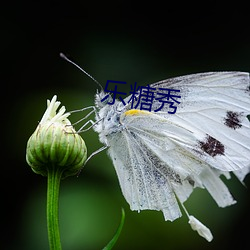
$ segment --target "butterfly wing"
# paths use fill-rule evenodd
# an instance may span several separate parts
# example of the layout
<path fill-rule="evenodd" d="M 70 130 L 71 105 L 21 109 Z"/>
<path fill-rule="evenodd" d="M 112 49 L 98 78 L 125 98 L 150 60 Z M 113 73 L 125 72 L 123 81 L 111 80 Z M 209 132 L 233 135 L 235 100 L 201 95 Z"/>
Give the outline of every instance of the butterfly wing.
<path fill-rule="evenodd" d="M 154 210 L 159 210 L 163 211 L 165 218 L 172 221 L 181 216 L 181 213 L 173 190 L 170 183 L 170 178 L 179 178 L 177 177 L 169 177 L 169 175 L 163 176 L 160 174 L 154 164 L 157 163 L 151 158 L 149 151 L 145 151 L 145 148 L 143 142 L 138 140 L 139 138 L 133 135 L 132 131 L 125 130 L 121 133 L 112 135 L 109 141 L 110 146 L 108 151 L 116 170 L 123 195 L 130 205 L 131 210 L 136 210 L 138 211 L 147 209 Z M 164 171 L 171 171 L 164 168 Z"/>
<path fill-rule="evenodd" d="M 224 171 L 231 171 L 243 169 L 248 169 L 250 165 L 249 157 L 250 149 L 250 124 L 246 116 L 250 113 L 250 92 L 249 77 L 248 73 L 238 72 L 212 72 L 179 77 L 175 78 L 153 84 L 152 86 L 156 88 L 172 88 L 181 90 L 182 102 L 180 106 L 178 106 L 176 114 L 172 115 L 168 114 L 168 107 L 164 107 L 159 114 L 175 124 L 183 127 L 197 134 L 198 144 L 197 150 L 201 153 L 201 157 L 214 167 Z M 198 134 L 203 135 L 203 139 L 199 138 Z M 156 101 L 155 105 L 158 105 Z"/>
<path fill-rule="evenodd" d="M 125 128 L 121 133 L 113 134 L 109 139 L 109 153 L 116 169 L 123 193 L 132 210 L 153 209 L 163 211 L 166 220 L 174 220 L 181 215 L 175 196 L 182 202 L 186 200 L 196 186 L 202 187 L 208 190 L 219 206 L 224 207 L 235 202 L 226 186 L 220 179 L 221 171 L 234 171 L 241 181 L 249 171 L 250 137 L 249 122 L 246 117 L 250 112 L 249 82 L 248 74 L 236 72 L 222 72 L 218 73 L 209 73 L 192 75 L 170 79 L 149 86 L 157 88 L 181 89 L 181 102 L 175 114 L 168 114 L 168 107 L 164 107 L 157 113 L 134 110 L 127 111 L 120 117 L 120 122 Z M 161 103 L 154 102 L 156 106 Z"/>

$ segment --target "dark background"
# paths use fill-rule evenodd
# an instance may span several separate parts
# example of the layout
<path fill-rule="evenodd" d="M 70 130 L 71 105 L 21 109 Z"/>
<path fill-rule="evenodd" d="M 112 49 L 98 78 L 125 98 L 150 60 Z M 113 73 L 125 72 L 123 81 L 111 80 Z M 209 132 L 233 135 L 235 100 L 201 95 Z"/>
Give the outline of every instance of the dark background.
<path fill-rule="evenodd" d="M 46 100 L 57 94 L 58 98 L 69 111 L 92 105 L 97 86 L 92 80 L 59 57 L 60 52 L 67 54 L 104 86 L 107 80 L 125 81 L 129 84 L 137 83 L 143 85 L 170 77 L 199 72 L 229 70 L 250 71 L 249 19 L 248 6 L 235 1 L 221 6 L 215 1 L 183 4 L 179 2 L 152 2 L 118 1 L 66 2 L 54 1 L 28 2 L 21 1 L 1 4 L 1 76 L 2 138 L 2 208 L 1 239 L 2 249 L 48 249 L 45 208 L 46 204 L 46 178 L 33 173 L 25 160 L 26 144 L 29 137 L 34 131 L 46 108 Z M 196 190 L 185 204 L 189 212 L 194 215 L 210 228 L 214 236 L 214 241 L 208 243 L 191 230 L 185 216 L 173 222 L 165 222 L 161 212 L 153 211 L 132 212 L 122 196 L 114 168 L 104 151 L 89 161 L 79 177 L 71 177 L 62 181 L 60 195 L 60 224 L 63 250 L 100 249 L 110 240 L 120 222 L 121 206 L 125 208 L 126 216 L 125 225 L 120 238 L 114 249 L 225 249 L 233 245 L 241 249 L 248 249 L 247 242 L 249 235 L 249 191 L 234 178 L 225 181 L 238 202 L 234 206 L 222 209 L 218 207 L 205 190 Z M 95 133 L 90 131 L 82 135 L 87 145 L 89 154 L 101 146 Z M 250 186 L 249 175 L 246 179 L 246 186 Z M 75 115 L 70 120 L 75 121 L 80 118 Z"/>

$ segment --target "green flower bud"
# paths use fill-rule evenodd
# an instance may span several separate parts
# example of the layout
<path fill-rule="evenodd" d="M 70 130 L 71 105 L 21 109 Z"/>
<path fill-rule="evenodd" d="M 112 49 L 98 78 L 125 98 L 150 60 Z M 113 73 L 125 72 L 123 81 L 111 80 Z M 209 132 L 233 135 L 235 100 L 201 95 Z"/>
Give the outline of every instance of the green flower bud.
<path fill-rule="evenodd" d="M 65 113 L 66 109 L 63 105 L 57 113 L 56 112 L 61 102 L 56 101 L 57 96 L 54 96 L 51 101 L 47 100 L 47 109 L 44 114 L 41 121 L 34 132 L 29 139 L 27 144 L 26 159 L 27 162 L 35 173 L 47 176 L 48 172 L 50 168 L 58 168 L 59 171 L 62 171 L 62 177 L 65 177 L 77 174 L 83 165 L 87 157 L 87 151 L 85 143 L 79 134 L 77 134 L 70 122 L 67 118 L 71 113 Z"/>

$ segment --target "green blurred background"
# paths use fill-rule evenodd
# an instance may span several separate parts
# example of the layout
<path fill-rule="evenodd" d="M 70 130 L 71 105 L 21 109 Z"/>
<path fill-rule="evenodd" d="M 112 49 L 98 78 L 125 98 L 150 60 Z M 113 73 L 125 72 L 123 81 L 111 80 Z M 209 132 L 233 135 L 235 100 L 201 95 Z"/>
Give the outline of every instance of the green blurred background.
<path fill-rule="evenodd" d="M 170 77 L 199 72 L 226 70 L 250 71 L 249 19 L 246 6 L 228 2 L 226 7 L 212 1 L 201 6 L 168 2 L 103 1 L 61 2 L 57 1 L 39 2 L 12 1 L 1 5 L 1 42 L 2 130 L 3 139 L 2 148 L 2 198 L 1 249 L 47 250 L 48 246 L 46 226 L 46 178 L 34 174 L 25 161 L 26 142 L 35 129 L 46 107 L 46 100 L 56 94 L 68 111 L 92 105 L 97 86 L 93 81 L 58 56 L 61 51 L 66 54 L 104 85 L 107 80 L 125 81 L 129 84 L 136 82 L 141 86 Z M 187 210 L 210 228 L 215 238 L 209 243 L 192 231 L 185 216 L 173 222 L 165 222 L 161 212 L 153 211 L 132 212 L 122 196 L 114 168 L 106 153 L 102 152 L 90 160 L 79 177 L 70 177 L 62 181 L 60 193 L 60 225 L 63 250 L 101 249 L 111 239 L 119 223 L 121 215 L 121 207 L 125 208 L 126 218 L 122 233 L 114 249 L 225 249 L 234 244 L 239 249 L 248 249 L 247 245 L 249 234 L 249 189 L 240 184 L 234 177 L 226 182 L 238 203 L 228 208 L 219 208 L 205 190 L 196 190 L 186 203 Z M 97 135 L 92 131 L 82 134 L 90 153 L 101 147 Z M 78 114 L 71 117 L 71 121 L 76 121 L 84 114 Z M 250 176 L 245 180 L 246 186 L 250 187 Z"/>

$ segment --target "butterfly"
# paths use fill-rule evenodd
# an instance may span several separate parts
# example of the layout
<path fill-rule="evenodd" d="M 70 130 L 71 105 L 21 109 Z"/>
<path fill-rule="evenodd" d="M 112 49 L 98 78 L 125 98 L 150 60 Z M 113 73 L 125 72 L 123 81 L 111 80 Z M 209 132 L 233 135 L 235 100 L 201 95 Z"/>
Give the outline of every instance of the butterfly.
<path fill-rule="evenodd" d="M 105 145 L 101 150 L 106 147 L 116 171 L 122 192 L 131 209 L 139 211 L 148 209 L 162 211 L 166 221 L 173 221 L 182 215 L 180 206 L 182 206 L 189 219 L 190 226 L 210 242 L 213 237 L 209 229 L 194 217 L 188 213 L 183 203 L 187 200 L 195 188 L 203 188 L 208 191 L 219 207 L 225 207 L 236 203 L 227 187 L 220 177 L 224 175 L 228 179 L 232 173 L 242 182 L 250 170 L 250 123 L 247 117 L 250 113 L 250 89 L 249 74 L 244 72 L 208 72 L 182 76 L 168 79 L 151 84 L 148 86 L 160 94 L 163 88 L 180 90 L 181 101 L 175 113 L 171 113 L 168 105 L 164 105 L 160 111 L 154 112 L 131 108 L 131 96 L 126 97 L 123 102 L 117 99 L 113 105 L 109 105 L 111 98 L 106 98 L 107 94 L 102 90 L 95 95 L 95 122 L 91 122 L 94 130 L 98 133 L 100 142 Z M 161 100 L 155 99 L 153 105 L 157 107 L 162 106 Z"/>
<path fill-rule="evenodd" d="M 175 114 L 170 114 L 167 106 L 162 108 L 160 112 L 150 112 L 137 109 L 131 109 L 130 104 L 125 105 L 117 99 L 113 106 L 100 102 L 106 94 L 102 92 L 98 93 L 95 100 L 96 108 L 96 123 L 93 127 L 98 134 L 101 142 L 108 147 L 108 153 L 114 165 L 124 197 L 130 205 L 131 210 L 161 210 L 166 220 L 173 221 L 181 216 L 181 211 L 178 202 L 184 203 L 196 187 L 205 188 L 221 208 L 236 203 L 220 176 L 225 175 L 228 179 L 231 173 L 235 174 L 241 182 L 250 170 L 250 123 L 247 116 L 250 112 L 250 89 L 248 73 L 236 72 L 210 72 L 188 75 L 165 80 L 149 85 L 160 93 L 162 88 L 179 89 L 182 100 Z M 155 100 L 154 105 L 159 106 L 159 101 Z M 125 100 L 131 99 L 130 95 Z"/>

